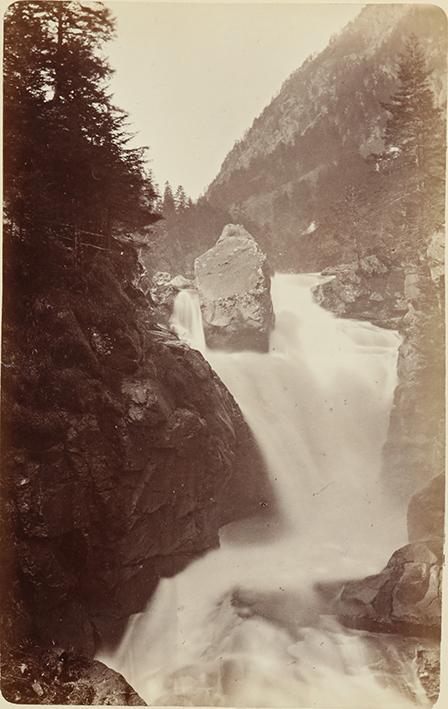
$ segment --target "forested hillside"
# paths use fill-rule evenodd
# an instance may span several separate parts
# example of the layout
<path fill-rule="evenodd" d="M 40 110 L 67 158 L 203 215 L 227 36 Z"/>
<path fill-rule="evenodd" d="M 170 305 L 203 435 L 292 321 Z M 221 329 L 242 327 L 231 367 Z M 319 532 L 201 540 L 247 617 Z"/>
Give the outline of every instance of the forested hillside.
<path fill-rule="evenodd" d="M 410 100 L 410 110 L 420 112 L 419 120 L 424 120 L 438 154 L 432 157 L 444 163 L 444 116 L 435 109 L 444 105 L 445 93 L 444 78 L 446 50 L 445 17 L 436 7 L 386 5 L 373 5 L 366 8 L 320 54 L 311 57 L 285 82 L 277 96 L 254 121 L 242 140 L 238 141 L 225 159 L 219 173 L 207 191 L 201 210 L 222 210 L 235 222 L 243 223 L 265 245 L 276 268 L 308 271 L 350 260 L 358 249 L 367 255 L 377 248 L 392 258 L 408 219 L 400 220 L 400 212 L 407 209 L 406 200 L 412 201 L 409 187 L 411 176 L 403 167 L 403 155 L 393 141 L 406 142 L 405 133 L 400 134 L 400 119 L 396 110 L 396 132 L 384 135 L 390 113 L 387 104 L 400 88 L 402 78 L 417 71 L 412 81 L 420 82 L 422 93 Z M 184 241 L 189 252 L 189 223 L 195 214 L 195 242 L 210 246 L 210 227 L 193 206 L 172 230 L 168 228 L 168 241 L 176 249 L 182 242 L 182 227 L 185 222 Z M 440 180 L 431 186 L 434 203 L 443 202 L 443 184 Z M 406 112 L 406 100 L 402 95 L 402 118 Z"/>

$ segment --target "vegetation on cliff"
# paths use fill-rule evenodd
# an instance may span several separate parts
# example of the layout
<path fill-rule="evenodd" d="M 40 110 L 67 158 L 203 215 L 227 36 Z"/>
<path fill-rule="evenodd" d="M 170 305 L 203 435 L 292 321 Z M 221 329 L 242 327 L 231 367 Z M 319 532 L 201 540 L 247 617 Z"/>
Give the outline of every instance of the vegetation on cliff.
<path fill-rule="evenodd" d="M 154 192 L 145 171 L 144 150 L 128 148 L 127 114 L 114 106 L 106 84 L 112 70 L 101 54 L 103 44 L 113 37 L 114 23 L 110 11 L 99 3 L 30 1 L 13 3 L 5 14 L 4 93 L 5 207 L 12 247 L 17 243 L 36 244 L 37 252 L 51 247 L 52 240 L 77 248 L 88 256 L 91 252 L 86 246 L 90 236 L 98 246 L 110 246 L 110 238 L 122 228 L 142 228 L 155 220 L 153 209 Z"/>
<path fill-rule="evenodd" d="M 141 271 L 137 252 L 158 216 L 154 209 L 155 192 L 145 169 L 144 152 L 127 148 L 126 114 L 115 108 L 106 88 L 110 69 L 100 50 L 113 33 L 113 20 L 107 8 L 94 2 L 30 2 L 13 3 L 5 16 L 5 203 L 2 408 L 2 587 L 3 694 L 11 701 L 98 701 L 116 704 L 116 691 L 95 694 L 102 670 L 81 662 L 79 656 L 91 657 L 100 642 L 117 640 L 129 614 L 143 608 L 161 576 L 173 574 L 200 553 L 218 544 L 218 527 L 265 504 L 267 491 L 257 447 L 232 397 L 200 355 L 158 324 L 150 303 L 135 286 Z M 67 687 L 52 671 L 63 655 Z M 53 651 L 49 661 L 42 659 L 48 647 Z"/>

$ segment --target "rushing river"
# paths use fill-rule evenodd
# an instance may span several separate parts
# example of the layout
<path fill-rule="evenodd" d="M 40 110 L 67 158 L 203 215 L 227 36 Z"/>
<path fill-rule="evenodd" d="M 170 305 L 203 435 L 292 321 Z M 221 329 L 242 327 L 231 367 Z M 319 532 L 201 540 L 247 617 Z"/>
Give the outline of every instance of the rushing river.
<path fill-rule="evenodd" d="M 194 562 L 174 578 L 162 580 L 146 611 L 131 617 L 125 637 L 113 657 L 103 658 L 123 675 L 149 704 L 266 707 L 381 707 L 410 706 L 406 687 L 418 702 L 425 702 L 411 663 L 404 662 L 392 646 L 375 647 L 367 633 L 342 629 L 332 615 L 324 594 L 317 592 L 342 579 L 359 578 L 382 569 L 393 551 L 406 542 L 405 515 L 388 500 L 380 479 L 381 458 L 396 379 L 396 364 L 399 335 L 364 322 L 337 319 L 314 303 L 310 290 L 322 277 L 315 275 L 275 275 L 271 284 L 276 321 L 268 354 L 207 351 L 196 293 L 183 290 L 176 299 L 172 323 L 179 336 L 201 351 L 237 400 L 262 449 L 278 502 L 281 525 L 266 517 L 234 523 L 221 531 L 221 546 Z M 396 682 L 386 669 L 399 666 L 400 679 Z"/>

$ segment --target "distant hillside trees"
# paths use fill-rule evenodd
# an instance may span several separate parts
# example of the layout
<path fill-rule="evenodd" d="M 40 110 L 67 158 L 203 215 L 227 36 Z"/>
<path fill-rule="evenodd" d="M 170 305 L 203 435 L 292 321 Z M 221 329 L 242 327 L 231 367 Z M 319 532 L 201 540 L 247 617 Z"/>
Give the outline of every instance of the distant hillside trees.
<path fill-rule="evenodd" d="M 193 204 L 191 199 L 187 197 L 186 193 L 182 185 L 178 185 L 175 193 L 169 181 L 165 182 L 163 197 L 161 203 L 161 211 L 164 218 L 168 219 L 182 212 Z"/>
<path fill-rule="evenodd" d="M 175 196 L 175 203 L 177 211 L 182 211 L 188 207 L 188 201 L 187 196 L 183 187 L 179 185 L 176 191 Z"/>
<path fill-rule="evenodd" d="M 146 267 L 149 273 L 153 267 L 152 261 L 157 262 L 159 268 L 174 273 L 181 272 L 192 275 L 194 259 L 201 253 L 214 245 L 224 226 L 233 220 L 229 213 L 209 204 L 205 198 L 201 197 L 194 204 L 188 199 L 186 208 L 174 212 L 169 216 L 164 218 L 155 228 L 155 240 L 151 246 L 151 252 L 145 260 Z"/>
<path fill-rule="evenodd" d="M 167 180 L 165 183 L 163 196 L 162 207 L 162 213 L 165 219 L 171 216 L 176 212 L 176 205 L 173 193 L 171 186 Z"/>

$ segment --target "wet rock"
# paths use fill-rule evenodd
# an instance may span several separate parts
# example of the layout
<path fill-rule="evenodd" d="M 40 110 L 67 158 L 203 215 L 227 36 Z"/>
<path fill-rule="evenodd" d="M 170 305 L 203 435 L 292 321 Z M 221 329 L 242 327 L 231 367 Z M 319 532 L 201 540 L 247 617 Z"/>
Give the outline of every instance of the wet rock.
<path fill-rule="evenodd" d="M 254 239 L 242 226 L 229 224 L 224 229 L 215 246 L 210 249 L 195 260 L 195 278 L 200 298 L 206 343 L 211 348 L 238 350 L 249 349 L 263 351 L 267 351 L 269 344 L 269 335 L 273 326 L 274 318 L 270 290 L 270 271 L 266 257 Z"/>
<path fill-rule="evenodd" d="M 152 277 L 152 282 L 150 290 L 150 294 L 152 299 L 156 305 L 164 304 L 167 293 L 167 288 L 168 284 L 172 278 L 172 276 L 169 272 L 161 271 L 163 272 L 159 272 L 154 273 Z"/>
<path fill-rule="evenodd" d="M 440 689 L 440 647 L 432 647 L 430 648 L 421 646 L 416 649 L 415 658 L 415 662 L 417 671 L 417 675 L 431 704 L 433 704 L 438 700 Z"/>
<path fill-rule="evenodd" d="M 410 542 L 434 538 L 442 538 L 444 529 L 444 507 L 445 485 L 445 475 L 441 474 L 434 478 L 422 489 L 413 495 L 409 503 L 407 516 L 408 536 Z"/>
<path fill-rule="evenodd" d="M 425 694 L 432 704 L 437 698 L 439 689 L 440 665 L 440 657 L 439 644 L 431 638 L 426 638 L 379 632 L 362 633 L 364 649 L 366 668 L 383 685 L 398 693 L 412 705 L 426 705 Z M 409 679 L 415 674 L 418 678 L 419 682 Z"/>
<path fill-rule="evenodd" d="M 57 647 L 52 647 L 44 650 L 31 643 L 27 643 L 14 653 L 9 652 L 3 653 L 1 665 L 1 689 L 3 697 L 8 701 L 17 704 L 107 705 L 129 706 L 142 706 L 146 704 L 120 674 L 110 669 L 101 662 L 70 654 Z"/>
<path fill-rule="evenodd" d="M 193 284 L 191 280 L 181 275 L 176 275 L 170 282 L 171 287 L 178 291 L 180 290 L 192 288 Z"/>
<path fill-rule="evenodd" d="M 313 294 L 317 303 L 339 316 L 369 321 L 380 326 L 395 329 L 406 312 L 407 304 L 403 294 L 403 275 L 399 270 L 389 268 L 376 255 L 368 255 L 356 261 L 326 268 L 322 272 L 322 276 L 333 276 L 313 289 Z"/>
<path fill-rule="evenodd" d="M 122 391 L 124 395 L 129 401 L 127 409 L 127 417 L 129 421 L 136 424 L 138 423 L 144 426 L 152 427 L 166 419 L 172 408 L 165 398 L 157 383 L 146 378 L 140 379 L 125 379 L 122 385 Z"/>
<path fill-rule="evenodd" d="M 181 275 L 173 276 L 167 272 L 156 272 L 153 276 L 149 292 L 153 302 L 157 307 L 162 308 L 165 313 L 169 316 L 171 314 L 174 301 L 176 296 L 180 290 L 193 287 L 193 282 Z"/>
<path fill-rule="evenodd" d="M 337 612 L 342 621 L 351 627 L 384 632 L 397 632 L 411 635 L 432 636 L 438 637 L 440 632 L 441 612 L 441 583 L 443 555 L 441 540 L 429 540 L 424 542 L 410 544 L 395 552 L 382 572 L 359 581 L 352 581 L 345 584 L 337 604 Z"/>

